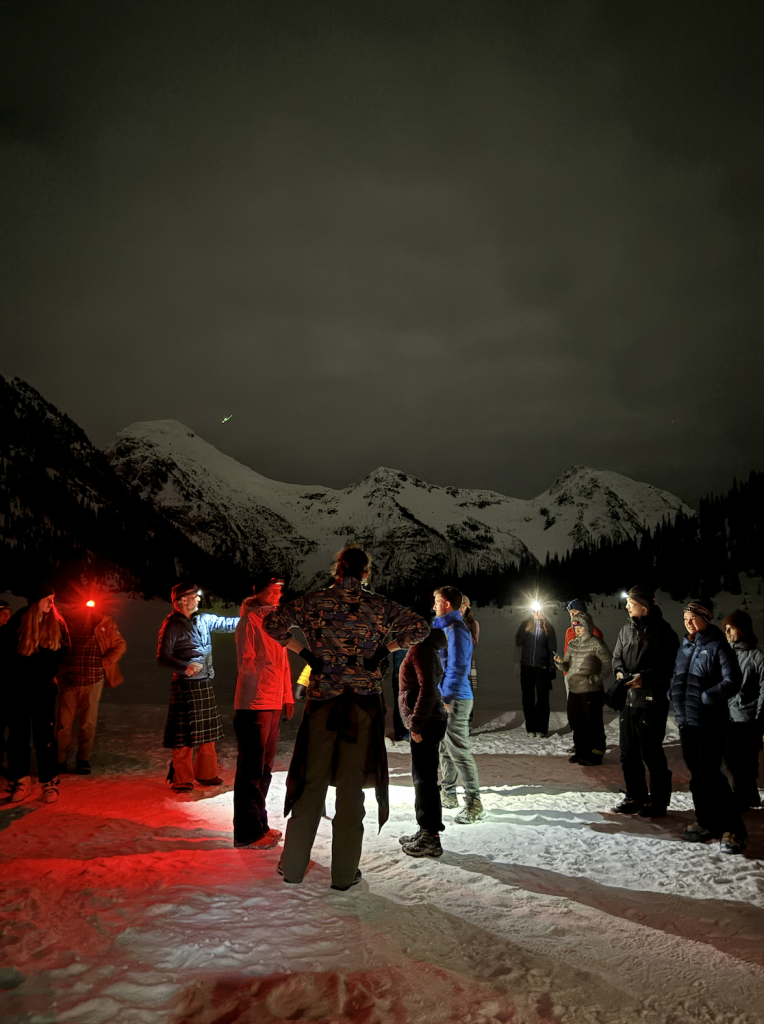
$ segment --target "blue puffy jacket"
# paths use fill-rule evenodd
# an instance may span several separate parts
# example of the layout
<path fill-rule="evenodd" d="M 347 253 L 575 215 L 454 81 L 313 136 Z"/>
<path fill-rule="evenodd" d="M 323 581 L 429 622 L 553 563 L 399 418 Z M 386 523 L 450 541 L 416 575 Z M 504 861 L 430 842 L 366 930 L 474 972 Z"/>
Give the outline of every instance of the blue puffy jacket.
<path fill-rule="evenodd" d="M 742 677 L 735 655 L 718 627 L 709 624 L 706 628 L 693 636 L 684 638 L 678 650 L 669 695 L 678 726 L 724 725 L 728 718 L 728 701 L 741 689 Z"/>
<path fill-rule="evenodd" d="M 447 640 L 447 648 L 440 653 L 445 675 L 439 686 L 444 702 L 448 703 L 454 699 L 473 699 L 473 692 L 469 681 L 473 644 L 472 638 L 459 610 L 453 610 L 433 620 L 433 627 L 444 629 Z"/>

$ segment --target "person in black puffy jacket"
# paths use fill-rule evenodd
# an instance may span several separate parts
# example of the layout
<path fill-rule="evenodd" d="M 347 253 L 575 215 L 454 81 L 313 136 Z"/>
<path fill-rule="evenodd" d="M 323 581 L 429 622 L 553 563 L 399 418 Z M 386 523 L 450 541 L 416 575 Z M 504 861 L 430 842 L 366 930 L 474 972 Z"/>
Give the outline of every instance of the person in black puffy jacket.
<path fill-rule="evenodd" d="M 707 600 L 690 601 L 683 614 L 687 633 L 678 650 L 669 695 L 679 730 L 683 757 L 691 775 L 690 784 L 697 820 L 682 833 L 687 841 L 704 842 L 716 837 L 721 839 L 719 852 L 737 854 L 745 848 L 746 828 L 736 807 L 728 780 L 721 770 L 728 722 L 728 701 L 740 690 L 742 677 L 736 658 L 720 630 L 710 622 L 713 614 L 711 602 Z"/>
<path fill-rule="evenodd" d="M 670 802 L 672 777 L 663 747 L 669 706 L 667 691 L 672 676 L 679 640 L 655 603 L 654 591 L 646 587 L 636 586 L 630 589 L 626 604 L 629 622 L 621 628 L 613 653 L 613 666 L 616 682 L 610 693 L 615 696 L 615 706 L 620 708 L 620 757 L 626 791 L 625 798 L 613 809 L 619 813 L 629 814 L 638 813 L 644 817 L 664 817 Z M 649 771 L 650 784 L 649 793 L 645 775 L 645 764 Z"/>
<path fill-rule="evenodd" d="M 448 716 L 440 693 L 439 684 L 444 675 L 439 652 L 447 646 L 445 630 L 434 628 L 424 640 L 409 649 L 399 670 L 399 706 L 401 717 L 410 734 L 413 779 L 415 791 L 415 809 L 419 831 L 413 835 L 402 837 L 400 841 L 405 853 L 414 857 L 436 857 L 442 854 L 439 833 L 443 830 L 441 797 L 438 781 L 439 747 L 447 728 Z"/>

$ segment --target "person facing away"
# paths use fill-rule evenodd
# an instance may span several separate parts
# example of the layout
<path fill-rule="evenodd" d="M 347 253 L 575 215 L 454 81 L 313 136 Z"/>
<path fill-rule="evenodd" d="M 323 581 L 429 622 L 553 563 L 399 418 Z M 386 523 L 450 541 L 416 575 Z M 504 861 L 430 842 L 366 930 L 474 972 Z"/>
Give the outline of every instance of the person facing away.
<path fill-rule="evenodd" d="M 34 743 L 39 778 L 44 803 L 54 803 L 59 797 L 55 735 L 56 675 L 69 650 L 69 636 L 66 624 L 55 604 L 55 591 L 49 583 L 30 588 L 27 606 L 14 614 L 0 632 L 3 664 L 12 683 L 8 691 L 8 755 L 11 784 L 10 799 L 12 803 L 22 802 L 30 795 L 32 787 L 31 773 L 30 740 Z"/>
<path fill-rule="evenodd" d="M 234 701 L 234 727 L 238 749 L 233 801 L 234 813 L 233 822 L 234 846 L 261 849 L 271 849 L 283 835 L 279 830 L 269 828 L 266 804 L 278 743 L 282 710 L 290 720 L 295 709 L 287 651 L 262 629 L 264 618 L 280 604 L 285 580 L 267 571 L 255 577 L 252 596 L 243 601 L 236 637 L 238 673 Z"/>
<path fill-rule="evenodd" d="M 202 786 L 219 786 L 223 780 L 219 777 L 215 741 L 223 735 L 222 723 L 216 703 L 212 682 L 214 675 L 211 634 L 215 632 L 233 633 L 240 619 L 197 612 L 201 594 L 196 584 L 176 584 L 172 591 L 173 612 L 161 624 L 156 658 L 160 665 L 173 671 L 169 706 L 163 745 L 173 751 L 168 778 L 175 792 L 193 791 L 195 781 Z"/>
<path fill-rule="evenodd" d="M 515 637 L 516 646 L 520 649 L 522 702 L 526 731 L 530 736 L 546 738 L 548 732 L 550 711 L 549 696 L 556 673 L 554 655 L 556 648 L 556 637 L 554 628 L 541 609 L 532 610 L 531 617 L 521 623 Z"/>
<path fill-rule="evenodd" d="M 462 595 L 458 588 L 451 586 L 441 586 L 433 594 L 435 616 L 432 627 L 445 630 L 447 647 L 440 652 L 444 670 L 444 676 L 439 687 L 448 714 L 446 734 L 440 744 L 441 798 L 443 808 L 458 808 L 457 787 L 460 778 L 464 791 L 464 806 L 454 819 L 457 824 L 473 824 L 485 818 L 485 813 L 480 796 L 478 768 L 470 748 L 469 723 L 473 700 L 469 679 L 472 654 L 472 638 L 461 614 Z"/>
<path fill-rule="evenodd" d="M 361 548 L 351 544 L 337 555 L 333 568 L 334 583 L 280 606 L 264 619 L 264 629 L 273 639 L 299 654 L 311 668 L 306 704 L 288 774 L 284 814 L 290 814 L 279 869 L 286 883 L 301 884 L 310 863 L 310 854 L 330 783 L 337 787 L 333 824 L 331 875 L 333 889 L 346 890 L 360 880 L 359 864 L 363 841 L 364 787 L 375 787 L 380 829 L 389 814 L 387 762 L 384 739 L 385 710 L 382 699 L 382 674 L 378 667 L 388 652 L 422 641 L 430 630 L 424 618 L 386 598 L 363 589 L 363 583 L 371 577 L 371 557 Z M 305 648 L 290 632 L 299 627 L 309 645 Z"/>
<path fill-rule="evenodd" d="M 579 611 L 573 621 L 575 636 L 569 643 L 565 660 L 555 656 L 555 660 L 567 674 L 568 695 L 567 706 L 568 720 L 573 732 L 574 752 L 569 761 L 586 767 L 601 764 L 606 748 L 603 716 L 604 700 L 604 683 L 610 678 L 612 655 L 603 640 L 594 635 L 592 619 Z"/>
<path fill-rule="evenodd" d="M 721 769 L 728 727 L 729 711 L 728 703 L 741 689 L 742 677 L 737 660 L 720 629 L 712 623 L 713 605 L 708 598 L 689 601 L 684 611 L 686 634 L 678 648 L 669 695 L 679 731 L 683 759 L 691 775 L 690 786 L 697 820 L 684 830 L 681 837 L 690 842 L 706 842 L 714 838 L 720 839 L 719 852 L 738 855 L 744 849 L 747 832 L 727 779 Z"/>
<path fill-rule="evenodd" d="M 671 797 L 672 777 L 663 747 L 669 706 L 668 692 L 679 642 L 677 635 L 664 618 L 651 589 L 643 586 L 633 586 L 628 593 L 626 608 L 629 620 L 620 630 L 613 652 L 613 665 L 616 681 L 610 692 L 611 704 L 619 708 L 619 736 L 620 758 L 626 792 L 624 799 L 614 808 L 614 812 L 654 818 L 665 816 Z M 649 773 L 649 788 L 645 774 L 645 765 Z"/>
<path fill-rule="evenodd" d="M 736 656 L 742 677 L 741 689 L 728 701 L 729 717 L 724 755 L 724 763 L 733 779 L 733 795 L 737 808 L 742 812 L 761 805 L 758 782 L 759 753 L 762 748 L 762 732 L 764 728 L 764 652 L 758 645 L 751 618 L 744 610 L 736 609 L 722 621 L 726 638 Z"/>
<path fill-rule="evenodd" d="M 115 687 L 124 682 L 118 663 L 128 647 L 112 617 L 104 612 L 104 597 L 100 596 L 65 606 L 71 642 L 71 649 L 59 672 L 59 704 L 56 733 L 58 772 L 67 772 L 67 759 L 72 740 L 72 727 L 76 716 L 80 716 L 75 773 L 82 775 L 91 775 L 90 758 L 96 733 L 99 705 L 104 685 Z"/>
<path fill-rule="evenodd" d="M 412 772 L 415 794 L 415 812 L 419 829 L 412 835 L 401 837 L 399 841 L 407 855 L 417 858 L 424 857 L 436 858 L 442 855 L 440 835 L 444 828 L 438 776 L 439 748 L 446 731 L 448 716 L 438 687 L 444 675 L 439 653 L 447 647 L 446 633 L 441 629 L 432 628 L 428 637 L 409 649 L 402 663 L 399 675 L 399 704 L 401 717 L 410 733 Z"/>

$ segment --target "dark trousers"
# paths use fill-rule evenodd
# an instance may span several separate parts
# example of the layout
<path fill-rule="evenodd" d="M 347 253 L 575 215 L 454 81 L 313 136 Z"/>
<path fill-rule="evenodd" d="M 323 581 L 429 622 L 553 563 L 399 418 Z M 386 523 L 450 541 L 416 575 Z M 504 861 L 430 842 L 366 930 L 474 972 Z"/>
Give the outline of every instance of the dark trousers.
<path fill-rule="evenodd" d="M 522 704 L 525 720 L 526 732 L 548 732 L 550 710 L 549 697 L 552 684 L 550 670 L 531 666 L 521 665 L 521 678 Z"/>
<path fill-rule="evenodd" d="M 649 802 L 656 807 L 667 807 L 670 802 L 672 786 L 672 774 L 668 766 L 663 746 L 667 719 L 667 710 L 627 706 L 620 712 L 620 757 L 627 796 L 636 802 L 643 805 Z M 645 766 L 649 772 L 649 793 L 646 779 Z"/>
<path fill-rule="evenodd" d="M 760 806 L 761 802 L 758 786 L 759 752 L 762 748 L 762 723 L 754 721 L 745 723 L 733 722 L 728 723 L 724 755 L 724 762 L 733 780 L 733 793 L 737 807 L 741 810 Z"/>
<path fill-rule="evenodd" d="M 422 742 L 411 741 L 412 774 L 415 792 L 415 808 L 417 822 L 420 828 L 432 833 L 438 833 L 443 830 L 441 796 L 438 782 L 439 746 L 446 733 L 447 719 L 443 717 L 429 719 L 421 730 Z"/>
<path fill-rule="evenodd" d="M 266 803 L 279 737 L 281 709 L 275 710 L 235 710 L 233 723 L 238 745 L 237 763 L 233 797 L 234 811 L 234 841 L 244 843 L 254 842 L 266 834 L 268 830 Z"/>
<path fill-rule="evenodd" d="M 747 832 L 737 808 L 727 779 L 721 770 L 726 738 L 726 723 L 709 725 L 680 727 L 680 739 L 684 761 L 691 774 L 690 786 L 698 824 L 719 838 L 726 832 L 732 832 L 739 838 L 746 838 Z"/>
<path fill-rule="evenodd" d="M 581 759 L 597 762 L 601 762 L 606 746 L 603 718 L 604 696 L 603 690 L 580 693 L 569 692 L 567 703 L 567 712 L 568 720 L 573 732 L 573 740 L 576 755 Z"/>
<path fill-rule="evenodd" d="M 10 704 L 8 717 L 9 725 L 8 752 L 9 776 L 14 781 L 30 775 L 30 739 L 34 742 L 39 780 L 42 784 L 51 781 L 57 776 L 58 763 L 55 736 L 55 711 L 57 687 L 54 681 L 14 692 Z"/>
<path fill-rule="evenodd" d="M 393 721 L 394 739 L 397 741 L 405 737 L 408 732 L 400 714 L 399 705 L 399 670 L 407 652 L 403 650 L 392 652 L 392 661 L 393 665 L 392 672 L 393 708 Z"/>

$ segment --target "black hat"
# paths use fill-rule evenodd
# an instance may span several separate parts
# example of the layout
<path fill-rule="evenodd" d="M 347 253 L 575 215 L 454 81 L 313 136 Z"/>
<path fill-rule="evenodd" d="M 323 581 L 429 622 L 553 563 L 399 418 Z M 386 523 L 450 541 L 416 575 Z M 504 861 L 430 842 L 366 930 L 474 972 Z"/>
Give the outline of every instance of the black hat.
<path fill-rule="evenodd" d="M 576 598 L 570 601 L 567 606 L 567 611 L 575 611 L 583 613 L 587 613 L 587 606 L 586 602 L 581 599 Z"/>
<path fill-rule="evenodd" d="M 174 603 L 186 596 L 197 593 L 199 589 L 198 585 L 190 583 L 179 583 L 172 588 L 171 597 L 171 601 Z"/>
<path fill-rule="evenodd" d="M 752 620 L 749 614 L 739 609 L 736 609 L 723 619 L 722 626 L 725 630 L 727 626 L 731 626 L 740 630 L 744 636 L 749 637 L 754 633 Z"/>
<path fill-rule="evenodd" d="M 651 588 L 638 585 L 631 588 L 628 592 L 628 598 L 641 605 L 649 610 L 653 608 L 655 601 L 655 593 Z"/>
<path fill-rule="evenodd" d="M 9 602 L 4 600 L 0 600 L 0 611 L 7 608 L 10 608 L 11 606 Z"/>
<path fill-rule="evenodd" d="M 42 581 L 37 584 L 29 588 L 27 592 L 27 600 L 29 605 L 35 604 L 47 597 L 55 596 L 55 589 L 49 581 Z"/>
<path fill-rule="evenodd" d="M 265 569 L 258 572 L 252 577 L 253 587 L 253 594 L 257 594 L 264 590 L 270 583 L 274 583 L 285 586 L 285 578 L 269 569 Z"/>

